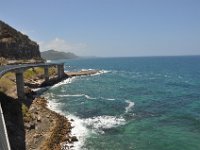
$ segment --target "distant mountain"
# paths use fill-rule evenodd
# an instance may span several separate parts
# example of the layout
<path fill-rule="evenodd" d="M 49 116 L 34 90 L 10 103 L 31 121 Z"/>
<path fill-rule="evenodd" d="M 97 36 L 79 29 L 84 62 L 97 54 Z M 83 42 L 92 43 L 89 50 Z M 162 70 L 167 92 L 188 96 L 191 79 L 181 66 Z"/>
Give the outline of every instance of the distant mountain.
<path fill-rule="evenodd" d="M 43 58 L 47 60 L 51 60 L 66 59 L 71 59 L 78 58 L 78 56 L 73 53 L 69 52 L 66 53 L 66 52 L 57 51 L 53 50 L 49 50 L 47 51 L 41 52 L 42 59 Z"/>

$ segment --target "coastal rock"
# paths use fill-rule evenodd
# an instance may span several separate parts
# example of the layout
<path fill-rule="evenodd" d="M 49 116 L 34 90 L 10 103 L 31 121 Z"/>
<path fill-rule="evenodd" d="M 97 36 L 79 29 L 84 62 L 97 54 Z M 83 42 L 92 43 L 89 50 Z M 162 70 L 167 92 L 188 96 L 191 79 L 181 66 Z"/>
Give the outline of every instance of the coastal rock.
<path fill-rule="evenodd" d="M 35 123 L 33 122 L 28 122 L 30 123 L 26 123 L 24 124 L 25 128 L 31 130 L 31 129 L 35 129 Z"/>
<path fill-rule="evenodd" d="M 76 136 L 72 136 L 71 139 L 72 143 L 73 142 L 79 141 L 78 140 Z"/>
<path fill-rule="evenodd" d="M 42 119 L 41 116 L 38 116 L 37 118 L 37 122 L 41 122 Z"/>
<path fill-rule="evenodd" d="M 7 58 L 5 59 L 17 60 L 21 59 L 25 60 L 34 59 L 41 59 L 39 48 L 39 45 L 35 42 L 30 40 L 28 36 L 23 34 L 20 32 L 16 30 L 7 24 L 0 20 L 0 57 Z"/>

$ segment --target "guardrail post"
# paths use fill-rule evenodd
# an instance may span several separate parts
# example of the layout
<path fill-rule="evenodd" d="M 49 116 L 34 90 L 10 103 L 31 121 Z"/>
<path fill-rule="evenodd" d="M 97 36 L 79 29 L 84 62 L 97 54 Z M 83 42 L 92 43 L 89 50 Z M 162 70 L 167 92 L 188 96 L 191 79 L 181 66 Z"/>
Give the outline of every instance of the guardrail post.
<path fill-rule="evenodd" d="M 44 75 L 46 83 L 48 80 L 49 82 L 49 76 L 48 72 L 49 66 L 44 66 Z"/>
<path fill-rule="evenodd" d="M 18 70 L 16 72 L 16 81 L 17 91 L 18 99 L 20 100 L 24 100 L 25 99 L 24 86 L 24 85 L 23 70 L 22 69 Z"/>

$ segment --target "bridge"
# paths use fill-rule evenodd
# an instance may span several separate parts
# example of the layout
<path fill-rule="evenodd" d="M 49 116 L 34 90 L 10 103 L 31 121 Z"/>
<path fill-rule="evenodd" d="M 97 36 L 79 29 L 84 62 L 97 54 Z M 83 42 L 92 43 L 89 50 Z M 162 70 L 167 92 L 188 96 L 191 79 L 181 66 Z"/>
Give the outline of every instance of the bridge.
<path fill-rule="evenodd" d="M 18 100 L 23 101 L 21 100 L 25 100 L 24 85 L 24 81 L 23 74 L 27 69 L 37 67 L 43 67 L 44 69 L 44 75 L 45 81 L 49 81 L 49 76 L 48 71 L 49 67 L 56 66 L 57 68 L 58 75 L 57 76 L 58 79 L 62 79 L 65 75 L 64 70 L 64 64 L 48 63 L 42 63 L 40 64 L 28 64 L 12 65 L 0 66 L 0 78 L 5 74 L 8 72 L 14 72 L 16 77 L 16 83 Z M 0 150 L 11 150 L 8 137 L 7 131 L 4 118 L 2 109 L 0 103 Z"/>

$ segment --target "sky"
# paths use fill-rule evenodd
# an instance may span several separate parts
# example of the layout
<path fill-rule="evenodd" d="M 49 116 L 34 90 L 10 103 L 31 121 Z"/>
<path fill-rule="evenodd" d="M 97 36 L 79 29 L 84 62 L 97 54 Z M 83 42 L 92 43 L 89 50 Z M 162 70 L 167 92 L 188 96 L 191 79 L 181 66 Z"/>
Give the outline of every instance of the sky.
<path fill-rule="evenodd" d="M 59 51 L 72 52 L 80 56 L 120 57 L 135 56 L 160 56 L 183 55 L 200 55 L 200 0 L 34 0 L 30 1 L 26 0 L 5 0 L 0 2 L 0 19 L 23 33 L 28 35 L 31 39 L 37 42 L 40 46 L 40 51 L 54 49 Z"/>

